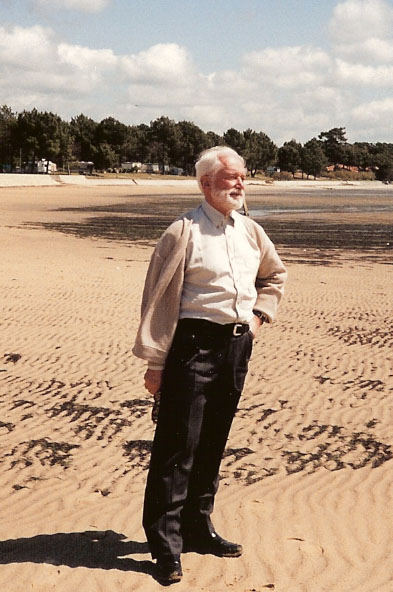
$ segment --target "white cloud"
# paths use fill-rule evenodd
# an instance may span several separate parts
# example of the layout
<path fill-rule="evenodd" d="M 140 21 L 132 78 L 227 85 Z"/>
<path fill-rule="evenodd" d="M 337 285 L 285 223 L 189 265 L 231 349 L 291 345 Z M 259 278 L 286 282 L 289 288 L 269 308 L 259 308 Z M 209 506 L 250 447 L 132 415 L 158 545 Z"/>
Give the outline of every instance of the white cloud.
<path fill-rule="evenodd" d="M 72 97 L 73 102 L 95 91 L 100 85 L 110 69 L 117 69 L 118 58 L 113 54 L 112 50 L 94 50 L 87 48 L 58 43 L 53 32 L 49 29 L 38 26 L 28 28 L 16 27 L 9 29 L 0 27 L 0 82 L 3 93 L 3 102 L 8 102 L 13 108 L 15 104 L 23 104 L 23 97 L 33 96 L 40 97 L 39 104 L 35 106 L 51 110 L 53 102 L 58 102 L 64 104 L 64 97 L 68 95 L 68 101 Z"/>
<path fill-rule="evenodd" d="M 55 48 L 51 31 L 40 26 L 34 26 L 30 28 L 24 28 L 16 26 L 11 29 L 0 27 L 0 63 L 4 66 L 8 66 L 28 70 L 40 68 L 45 61 L 50 58 Z"/>
<path fill-rule="evenodd" d="M 320 82 L 326 71 L 330 68 L 331 60 L 327 53 L 315 47 L 306 47 L 296 46 L 294 47 L 268 48 L 257 52 L 255 51 L 245 55 L 243 59 L 245 73 L 251 75 L 262 77 L 266 77 L 267 81 L 279 87 L 292 87 L 301 86 L 305 84 L 315 84 Z"/>
<path fill-rule="evenodd" d="M 184 85 L 189 77 L 194 73 L 194 68 L 190 57 L 186 49 L 173 43 L 155 45 L 146 50 L 134 55 L 126 55 L 121 58 L 121 65 L 125 78 L 132 82 L 159 84 L 170 84 Z"/>
<path fill-rule="evenodd" d="M 346 0 L 335 7 L 330 24 L 330 31 L 337 55 L 353 62 L 372 64 L 376 62 L 383 64 L 393 62 L 393 6 L 384 0 Z"/>
<path fill-rule="evenodd" d="M 95 49 L 63 42 L 52 30 L 41 26 L 4 28 L 0 26 L 0 87 L 2 91 L 2 101 L 17 111 L 34 108 L 53 111 L 66 118 L 82 113 L 99 120 L 109 115 L 127 123 L 148 122 L 162 115 L 178 120 L 189 119 L 206 130 L 211 129 L 220 133 L 229 128 L 263 130 L 279 144 L 293 137 L 303 142 L 332 127 L 346 126 L 350 140 L 391 141 L 389 124 L 393 116 L 393 50 L 388 31 L 376 17 L 368 37 L 363 36 L 360 46 L 349 33 L 344 44 L 334 45 L 334 52 L 306 46 L 268 48 L 247 53 L 240 59 L 240 67 L 206 74 L 199 72 L 187 48 L 174 43 L 161 43 L 132 54 L 119 55 L 109 48 Z M 333 16 L 332 31 L 339 32 L 338 16 L 355 19 L 363 0 L 349 0 L 339 4 Z M 370 0 L 386 18 L 387 2 Z M 376 58 L 370 63 L 371 54 Z"/>
<path fill-rule="evenodd" d="M 294 89 L 323 84 L 324 79 L 331 66 L 331 59 L 327 53 L 317 48 L 295 47 L 270 48 L 257 52 L 251 52 L 243 57 L 244 75 L 247 79 L 257 79 L 260 86 L 276 88 L 278 92 L 287 89 Z"/>
<path fill-rule="evenodd" d="M 392 5 L 384 0 L 347 0 L 337 4 L 333 11 L 333 16 L 331 20 L 330 27 L 331 33 L 336 42 L 341 43 L 351 43 L 363 41 L 371 37 L 383 39 L 390 38 L 392 34 L 393 16 L 393 9 Z"/>
<path fill-rule="evenodd" d="M 111 4 L 112 0 L 34 0 L 34 2 L 38 7 L 50 10 L 56 9 L 65 10 L 70 10 L 88 13 L 96 13 L 101 11 Z"/>
<path fill-rule="evenodd" d="M 80 46 L 60 43 L 57 50 L 60 64 L 64 64 L 81 71 L 102 71 L 117 67 L 118 59 L 110 49 L 102 49 L 98 50 Z"/>
<path fill-rule="evenodd" d="M 327 53 L 317 48 L 303 47 L 284 47 L 282 48 L 268 48 L 259 52 L 251 52 L 243 56 L 242 67 L 239 71 L 216 73 L 209 77 L 208 90 L 208 100 L 215 109 L 221 108 L 221 116 L 216 119 L 215 130 L 222 131 L 227 126 L 234 126 L 243 129 L 249 127 L 264 131 L 281 141 L 292 138 L 297 127 L 302 132 L 296 134 L 299 140 L 308 139 L 320 131 L 319 126 L 313 128 L 317 123 L 319 117 L 325 125 L 325 115 L 342 103 L 340 91 L 325 85 L 334 62 Z M 287 129 L 292 136 L 286 138 Z"/>
<path fill-rule="evenodd" d="M 358 42 L 347 44 L 338 44 L 335 48 L 335 52 L 337 56 L 353 63 L 367 64 L 371 65 L 378 64 L 389 64 L 393 63 L 393 38 L 389 41 L 371 37 L 360 42 Z"/>
<path fill-rule="evenodd" d="M 360 104 L 354 108 L 352 114 L 355 120 L 374 126 L 380 126 L 382 127 L 390 124 L 393 119 L 393 98 L 389 97 L 382 100 L 375 100 Z"/>
<path fill-rule="evenodd" d="M 371 88 L 375 87 L 386 88 L 393 88 L 393 65 L 389 66 L 383 65 L 377 66 L 373 66 L 349 63 L 337 58 L 335 71 L 336 83 L 339 85 L 346 85 L 354 88 L 358 87 Z"/>

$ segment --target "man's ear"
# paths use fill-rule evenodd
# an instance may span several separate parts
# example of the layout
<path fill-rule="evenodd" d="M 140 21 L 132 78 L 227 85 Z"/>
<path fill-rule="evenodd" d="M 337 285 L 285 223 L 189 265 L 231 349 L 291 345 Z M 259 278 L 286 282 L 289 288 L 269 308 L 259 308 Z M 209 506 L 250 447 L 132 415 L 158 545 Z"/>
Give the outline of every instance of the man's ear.
<path fill-rule="evenodd" d="M 201 185 L 204 190 L 207 189 L 209 189 L 211 187 L 211 183 L 210 178 L 208 175 L 203 175 L 201 178 Z"/>

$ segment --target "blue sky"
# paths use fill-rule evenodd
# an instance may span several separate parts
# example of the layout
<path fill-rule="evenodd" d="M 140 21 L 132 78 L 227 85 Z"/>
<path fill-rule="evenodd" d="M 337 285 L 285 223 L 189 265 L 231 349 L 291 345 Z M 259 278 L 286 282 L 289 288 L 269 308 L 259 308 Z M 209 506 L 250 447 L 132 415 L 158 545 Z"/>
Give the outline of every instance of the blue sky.
<path fill-rule="evenodd" d="M 300 42 L 319 45 L 327 42 L 326 29 L 334 2 L 327 0 L 320 2 L 316 0 L 247 0 L 243 2 L 236 0 L 172 0 L 165 2 L 158 0 L 117 0 L 102 2 L 103 9 L 95 12 L 59 9 L 61 2 L 58 8 L 49 8 L 54 3 L 19 0 L 0 0 L 0 22 L 28 26 L 39 24 L 51 27 L 69 42 L 98 49 L 110 47 L 118 54 L 136 53 L 158 43 L 176 43 L 187 47 L 202 70 L 207 73 L 213 68 L 230 68 L 238 64 L 239 58 L 245 52 L 269 46 L 296 45 Z M 95 4 L 92 0 L 85 3 L 86 8 Z M 78 1 L 70 6 L 84 5 Z"/>
<path fill-rule="evenodd" d="M 263 131 L 279 144 L 294 137 L 303 142 L 332 127 L 345 125 L 349 141 L 392 141 L 393 99 L 393 2 L 386 0 L 225 0 L 175 0 L 168 2 L 147 0 L 0 0 L 0 103 L 9 105 L 16 111 L 34 108 L 53 111 L 67 119 L 82 112 L 98 120 L 110 115 L 126 123 L 147 123 L 161 115 L 194 121 L 204 129 L 221 133 L 230 127 Z"/>

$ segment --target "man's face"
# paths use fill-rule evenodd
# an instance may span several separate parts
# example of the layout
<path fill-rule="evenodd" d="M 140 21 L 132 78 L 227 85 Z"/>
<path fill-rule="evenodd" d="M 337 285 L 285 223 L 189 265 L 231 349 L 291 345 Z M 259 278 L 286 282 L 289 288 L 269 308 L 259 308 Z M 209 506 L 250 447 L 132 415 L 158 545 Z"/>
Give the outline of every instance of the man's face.
<path fill-rule="evenodd" d="M 227 216 L 231 211 L 241 208 L 243 204 L 245 195 L 244 187 L 244 183 L 246 176 L 246 171 L 241 160 L 236 157 L 227 157 L 222 159 L 223 167 L 214 175 L 208 176 L 206 184 L 203 184 L 206 201 L 216 209 Z"/>

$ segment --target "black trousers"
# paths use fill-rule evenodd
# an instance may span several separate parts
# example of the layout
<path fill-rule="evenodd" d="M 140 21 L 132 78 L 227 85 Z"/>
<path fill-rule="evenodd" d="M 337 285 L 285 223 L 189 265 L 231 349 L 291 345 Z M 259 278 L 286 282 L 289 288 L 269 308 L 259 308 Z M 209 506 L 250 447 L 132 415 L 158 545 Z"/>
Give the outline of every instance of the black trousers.
<path fill-rule="evenodd" d="M 211 517 L 219 480 L 219 468 L 232 422 L 244 384 L 252 349 L 252 335 L 247 326 L 239 328 L 245 333 L 238 335 L 233 335 L 233 326 L 217 324 L 201 320 L 184 319 L 179 322 L 164 370 L 159 415 L 152 450 L 144 502 L 143 523 L 152 557 L 181 554 L 184 537 L 202 536 L 212 530 Z"/>

